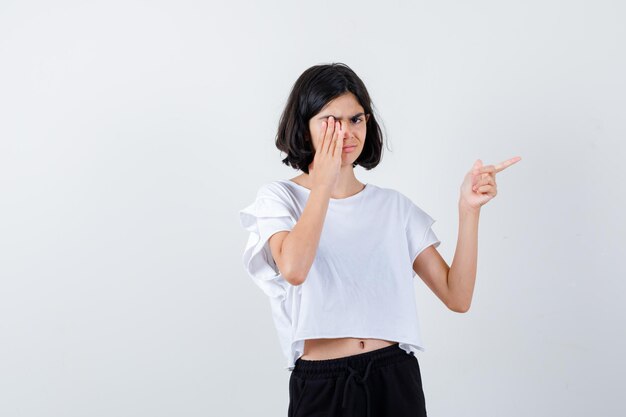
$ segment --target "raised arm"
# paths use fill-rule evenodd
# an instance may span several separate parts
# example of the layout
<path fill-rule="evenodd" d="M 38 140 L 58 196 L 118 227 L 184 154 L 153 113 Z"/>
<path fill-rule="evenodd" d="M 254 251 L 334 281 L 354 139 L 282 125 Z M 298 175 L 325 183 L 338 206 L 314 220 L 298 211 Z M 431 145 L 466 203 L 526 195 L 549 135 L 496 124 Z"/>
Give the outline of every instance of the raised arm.
<path fill-rule="evenodd" d="M 461 313 L 467 312 L 470 307 L 475 286 L 477 266 L 478 228 L 481 207 L 497 195 L 497 188 L 495 180 L 496 173 L 519 161 L 521 157 L 515 157 L 494 165 L 483 166 L 480 159 L 475 162 L 473 167 L 466 175 L 461 188 L 461 195 L 459 201 L 459 225 L 457 243 L 452 263 L 449 267 L 434 247 L 427 248 L 414 260 L 413 269 L 450 310 Z"/>
<path fill-rule="evenodd" d="M 339 177 L 342 160 L 342 148 L 344 132 L 341 122 L 337 121 L 331 116 L 327 121 L 321 121 L 320 136 L 313 139 L 314 143 L 315 155 L 313 161 L 309 166 L 309 175 L 312 185 L 308 200 L 301 216 L 291 231 L 278 232 L 271 237 L 269 241 L 272 254 L 279 270 L 285 279 L 293 285 L 300 285 L 305 281 L 316 254 L 332 191 Z"/>
<path fill-rule="evenodd" d="M 311 190 L 307 203 L 300 218 L 291 231 L 280 231 L 270 237 L 269 242 L 273 257 L 284 278 L 292 285 L 299 285 L 304 282 L 314 260 L 317 250 L 330 199 L 330 190 L 321 188 Z"/>

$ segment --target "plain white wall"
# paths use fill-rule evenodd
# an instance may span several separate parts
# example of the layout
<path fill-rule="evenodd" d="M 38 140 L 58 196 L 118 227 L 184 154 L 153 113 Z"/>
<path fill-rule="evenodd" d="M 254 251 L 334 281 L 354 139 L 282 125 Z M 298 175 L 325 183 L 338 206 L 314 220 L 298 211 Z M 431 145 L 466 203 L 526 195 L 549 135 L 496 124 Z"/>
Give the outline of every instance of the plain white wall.
<path fill-rule="evenodd" d="M 306 68 L 321 63 L 344 62 L 366 82 L 389 142 L 381 163 L 374 171 L 355 170 L 358 179 L 403 191 L 437 220 L 434 229 L 442 241 L 439 251 L 450 264 L 456 247 L 458 193 L 463 176 L 477 157 L 489 165 L 519 154 L 523 160 L 497 175 L 499 196 L 484 206 L 480 217 L 478 275 L 471 311 L 463 315 L 448 311 L 420 279 L 415 284 L 426 348 L 419 358 L 429 416 L 624 416 L 622 392 L 625 382 L 625 207 L 624 165 L 626 130 L 626 5 L 617 1 L 269 2 L 136 1 L 38 2 L 4 0 L 0 5 L 0 411 L 2 417 L 61 416 L 286 416 L 289 382 L 266 298 L 246 274 L 240 258 L 248 235 L 239 225 L 238 210 L 249 204 L 262 183 L 299 174 L 279 161 L 284 157 L 273 145 L 279 116 L 293 82 Z"/>

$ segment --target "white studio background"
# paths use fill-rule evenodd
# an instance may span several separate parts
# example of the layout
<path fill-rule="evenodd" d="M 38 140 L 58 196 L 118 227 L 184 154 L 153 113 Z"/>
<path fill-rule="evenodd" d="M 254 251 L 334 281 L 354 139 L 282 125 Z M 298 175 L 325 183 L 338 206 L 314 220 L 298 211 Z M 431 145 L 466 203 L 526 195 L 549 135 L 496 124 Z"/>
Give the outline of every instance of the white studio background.
<path fill-rule="evenodd" d="M 433 417 L 510 416 L 623 416 L 626 269 L 624 143 L 626 136 L 626 5 L 618 1 L 292 2 L 111 1 L 37 2 L 4 0 L 0 4 L 0 415 L 4 417 L 287 416 L 288 380 L 267 300 L 244 271 L 241 258 L 248 234 L 239 225 L 238 211 L 252 202 L 259 185 L 299 174 L 283 164 L 273 142 L 280 113 L 296 77 L 313 64 L 345 62 L 365 81 L 389 141 L 380 166 L 371 171 L 355 168 L 359 180 L 401 190 L 437 220 L 434 229 L 442 241 L 439 251 L 450 264 L 456 247 L 459 185 L 476 158 L 490 165 L 518 155 L 524 159 L 498 175 L 498 196 L 480 210 L 478 277 L 472 306 L 466 315 L 448 311 L 420 279 L 415 285 L 427 351 L 419 355 L 428 412 Z"/>

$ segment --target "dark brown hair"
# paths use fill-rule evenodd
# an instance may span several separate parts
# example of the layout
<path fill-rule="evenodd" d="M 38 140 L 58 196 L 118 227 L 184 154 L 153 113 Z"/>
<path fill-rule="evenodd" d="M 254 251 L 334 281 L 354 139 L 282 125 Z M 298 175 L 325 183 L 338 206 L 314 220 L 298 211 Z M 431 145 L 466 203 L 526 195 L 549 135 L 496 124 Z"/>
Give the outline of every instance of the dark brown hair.
<path fill-rule="evenodd" d="M 309 128 L 309 120 L 318 113 L 329 102 L 337 97 L 349 92 L 355 95 L 364 112 L 369 115 L 366 126 L 366 135 L 363 150 L 352 166 L 359 165 L 369 170 L 377 166 L 381 160 L 383 144 L 383 135 L 380 127 L 373 113 L 373 106 L 368 92 L 362 80 L 346 65 L 342 63 L 334 63 L 313 66 L 303 72 L 294 84 L 280 119 L 276 140 L 276 147 L 288 155 L 281 162 L 308 174 L 308 168 L 313 160 L 315 151 L 311 140 Z"/>

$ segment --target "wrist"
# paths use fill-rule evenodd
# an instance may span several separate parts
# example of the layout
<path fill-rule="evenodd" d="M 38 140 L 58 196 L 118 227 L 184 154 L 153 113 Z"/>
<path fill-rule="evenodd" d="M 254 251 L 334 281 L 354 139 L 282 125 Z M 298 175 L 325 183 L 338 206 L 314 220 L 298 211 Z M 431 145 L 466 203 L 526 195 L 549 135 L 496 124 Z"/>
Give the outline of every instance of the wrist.
<path fill-rule="evenodd" d="M 463 214 L 479 214 L 480 212 L 480 206 L 478 207 L 474 207 L 462 201 L 459 201 L 458 208 L 459 208 L 459 212 Z"/>

